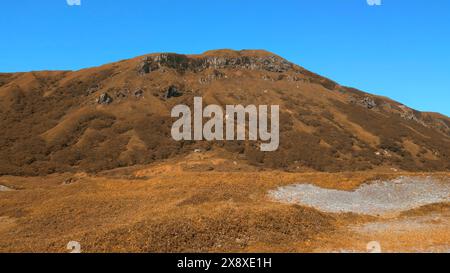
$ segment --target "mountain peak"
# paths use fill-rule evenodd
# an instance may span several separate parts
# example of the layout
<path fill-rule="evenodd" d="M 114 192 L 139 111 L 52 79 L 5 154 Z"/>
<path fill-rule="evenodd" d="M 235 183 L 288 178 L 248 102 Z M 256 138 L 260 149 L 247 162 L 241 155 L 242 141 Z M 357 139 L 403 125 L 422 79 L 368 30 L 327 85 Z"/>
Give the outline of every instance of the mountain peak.
<path fill-rule="evenodd" d="M 193 72 L 200 72 L 209 68 L 216 69 L 224 69 L 228 68 L 237 69 L 262 70 L 273 72 L 285 72 L 290 70 L 299 69 L 294 64 L 278 56 L 267 51 L 259 50 L 245 50 L 237 51 L 226 49 L 208 51 L 199 55 L 188 55 L 173 53 L 165 53 L 153 54 L 145 56 L 140 64 L 138 69 L 140 74 L 147 74 L 153 71 L 158 70 L 164 67 L 174 69 L 180 72 L 192 71 Z"/>
<path fill-rule="evenodd" d="M 300 67 L 271 52 L 260 50 L 239 50 L 219 49 L 196 55 L 169 53 L 155 53 L 115 63 L 77 71 L 43 72 L 0 74 L 0 131 L 0 174 L 29 175 L 71 171 L 97 171 L 148 163 L 189 154 L 196 149 L 209 150 L 232 157 L 241 157 L 254 167 L 289 170 L 348 171 L 387 168 L 434 171 L 449 169 L 450 141 L 450 119 L 441 115 L 418 112 L 392 100 L 349 88 Z M 170 137 L 173 120 L 170 109 L 176 105 L 191 105 L 194 97 L 202 97 L 204 104 L 227 105 L 280 105 L 280 148 L 272 153 L 262 153 L 257 144 L 252 142 L 177 142 Z"/>
<path fill-rule="evenodd" d="M 233 56 L 236 57 L 241 56 L 258 57 L 277 56 L 277 55 L 273 53 L 266 50 L 260 49 L 245 49 L 241 50 L 225 49 L 218 49 L 214 50 L 209 50 L 199 55 L 202 56 L 218 56 L 229 57 Z"/>

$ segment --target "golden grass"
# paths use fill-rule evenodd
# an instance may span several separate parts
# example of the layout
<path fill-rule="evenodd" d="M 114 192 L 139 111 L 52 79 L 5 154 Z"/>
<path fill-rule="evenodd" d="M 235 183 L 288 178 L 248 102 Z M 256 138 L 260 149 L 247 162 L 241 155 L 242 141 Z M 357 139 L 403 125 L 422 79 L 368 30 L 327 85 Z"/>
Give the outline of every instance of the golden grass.
<path fill-rule="evenodd" d="M 280 186 L 295 183 L 313 183 L 322 187 L 350 190 L 367 181 L 402 175 L 397 173 L 319 173 L 249 172 L 193 172 L 183 170 L 180 164 L 161 164 L 148 167 L 137 167 L 91 176 L 83 174 L 59 174 L 46 177 L 0 177 L 0 184 L 17 189 L 16 191 L 0 193 L 0 252 L 66 252 L 65 245 L 71 240 L 80 241 L 84 252 L 299 252 L 330 251 L 336 247 L 336 241 L 347 242 L 352 238 L 359 243 L 356 235 L 348 236 L 348 226 L 374 221 L 373 217 L 344 214 L 326 214 L 310 208 L 273 202 L 267 198 L 267 192 Z M 448 177 L 446 173 L 433 175 Z"/>

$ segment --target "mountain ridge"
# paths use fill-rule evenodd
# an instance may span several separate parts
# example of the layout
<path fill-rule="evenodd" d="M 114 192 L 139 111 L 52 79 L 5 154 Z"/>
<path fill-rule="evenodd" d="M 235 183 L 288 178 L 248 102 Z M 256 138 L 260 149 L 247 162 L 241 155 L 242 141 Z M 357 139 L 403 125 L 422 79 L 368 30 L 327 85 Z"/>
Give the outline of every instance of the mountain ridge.
<path fill-rule="evenodd" d="M 190 153 L 196 149 L 212 150 L 221 149 L 231 156 L 242 158 L 251 165 L 263 168 L 283 169 L 293 171 L 336 171 L 365 170 L 377 168 L 396 168 L 414 171 L 450 170 L 450 119 L 444 115 L 417 111 L 393 100 L 344 86 L 294 64 L 271 52 L 259 50 L 212 50 L 202 54 L 188 55 L 173 53 L 153 53 L 96 67 L 72 71 L 43 71 L 12 73 L 0 73 L 0 128 L 4 133 L 0 138 L 0 174 L 38 174 L 79 170 L 93 172 L 138 164 L 145 164 Z M 179 103 L 191 105 L 193 96 L 202 96 L 207 104 L 279 104 L 281 108 L 280 122 L 281 130 L 280 150 L 274 153 L 261 153 L 256 150 L 257 142 L 176 142 L 170 139 L 170 108 Z"/>

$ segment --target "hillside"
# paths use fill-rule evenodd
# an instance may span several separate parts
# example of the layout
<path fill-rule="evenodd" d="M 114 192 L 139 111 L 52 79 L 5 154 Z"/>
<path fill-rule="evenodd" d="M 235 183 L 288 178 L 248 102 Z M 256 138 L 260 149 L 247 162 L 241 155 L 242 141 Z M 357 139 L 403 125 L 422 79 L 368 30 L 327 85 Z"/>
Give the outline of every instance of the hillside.
<path fill-rule="evenodd" d="M 220 152 L 223 157 L 235 158 L 256 168 L 292 171 L 349 171 L 392 168 L 408 171 L 450 171 L 450 119 L 444 115 L 416 111 L 390 99 L 373 95 L 347 87 L 313 73 L 270 52 L 249 50 L 238 51 L 218 50 L 198 55 L 154 54 L 78 71 L 45 71 L 21 73 L 0 74 L 0 175 L 42 175 L 51 173 L 80 171 L 95 172 L 140 164 L 146 164 L 166 159 L 185 156 L 197 149 Z M 248 141 L 234 142 L 175 142 L 169 134 L 174 119 L 169 116 L 173 105 L 182 104 L 192 105 L 194 96 L 202 96 L 205 104 L 256 104 L 280 104 L 280 147 L 276 152 L 264 153 L 259 151 L 257 143 Z"/>

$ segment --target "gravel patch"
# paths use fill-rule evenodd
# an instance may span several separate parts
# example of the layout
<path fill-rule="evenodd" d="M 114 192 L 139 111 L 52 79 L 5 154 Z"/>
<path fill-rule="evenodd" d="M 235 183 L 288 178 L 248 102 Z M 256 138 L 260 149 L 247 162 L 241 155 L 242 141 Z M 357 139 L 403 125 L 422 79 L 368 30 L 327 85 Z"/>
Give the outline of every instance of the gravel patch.
<path fill-rule="evenodd" d="M 347 212 L 369 215 L 379 215 L 404 211 L 435 203 L 450 202 L 450 180 L 443 181 L 428 177 L 400 177 L 396 179 L 387 181 L 375 181 L 361 186 L 353 191 L 344 191 L 321 188 L 311 184 L 298 184 L 281 187 L 276 190 L 269 192 L 269 196 L 274 200 L 285 203 L 289 203 L 310 206 L 322 211 L 334 213 Z"/>

